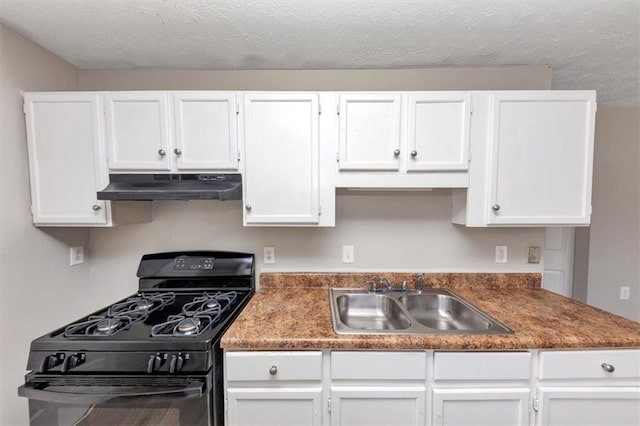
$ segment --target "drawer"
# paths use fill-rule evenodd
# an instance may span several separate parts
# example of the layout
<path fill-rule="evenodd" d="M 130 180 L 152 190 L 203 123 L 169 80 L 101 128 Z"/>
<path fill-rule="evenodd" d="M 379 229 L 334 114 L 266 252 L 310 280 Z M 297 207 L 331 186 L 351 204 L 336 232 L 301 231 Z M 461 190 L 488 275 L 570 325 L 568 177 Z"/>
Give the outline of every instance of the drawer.
<path fill-rule="evenodd" d="M 322 354 L 318 351 L 311 352 L 226 352 L 225 357 L 227 381 L 288 381 L 321 380 L 322 374 Z"/>
<path fill-rule="evenodd" d="M 531 354 L 527 352 L 511 352 L 507 353 L 483 352 L 436 352 L 434 364 L 434 380 L 528 380 L 530 376 Z"/>
<path fill-rule="evenodd" d="M 538 377 L 542 379 L 595 379 L 618 378 L 640 378 L 640 350 L 622 350 L 560 351 L 546 351 L 540 353 L 540 363 Z M 606 370 L 612 368 L 612 372 Z"/>
<path fill-rule="evenodd" d="M 331 352 L 331 378 L 351 380 L 361 379 L 368 380 L 424 380 L 426 376 L 426 354 L 422 352 L 361 352 Z"/>

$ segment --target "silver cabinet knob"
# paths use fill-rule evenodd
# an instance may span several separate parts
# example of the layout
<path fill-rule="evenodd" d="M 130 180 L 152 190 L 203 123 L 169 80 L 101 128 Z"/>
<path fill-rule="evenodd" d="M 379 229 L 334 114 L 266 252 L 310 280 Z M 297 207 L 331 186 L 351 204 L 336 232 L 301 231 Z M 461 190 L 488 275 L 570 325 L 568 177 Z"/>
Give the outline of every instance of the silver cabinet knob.
<path fill-rule="evenodd" d="M 101 210 L 102 207 L 100 205 L 96 204 L 92 205 L 92 211 L 97 211 Z"/>
<path fill-rule="evenodd" d="M 615 371 L 615 367 L 612 365 L 605 362 L 601 364 L 601 366 L 602 368 L 609 373 L 611 373 Z"/>
<path fill-rule="evenodd" d="M 394 156 L 398 157 L 400 155 L 400 151 L 399 149 L 395 149 L 393 153 L 394 153 Z"/>
<path fill-rule="evenodd" d="M 164 156 L 166 155 L 166 151 L 163 149 L 159 149 L 157 152 L 159 156 Z"/>
<path fill-rule="evenodd" d="M 175 148 L 174 151 L 175 154 L 178 155 L 178 156 L 182 154 L 182 152 L 179 148 Z"/>
<path fill-rule="evenodd" d="M 497 211 L 496 212 L 500 210 L 500 205 L 496 204 L 491 207 L 493 211 Z"/>
<path fill-rule="evenodd" d="M 269 370 L 269 374 L 272 375 L 276 375 L 278 371 L 278 369 L 276 365 L 273 365 Z"/>
<path fill-rule="evenodd" d="M 248 203 L 245 207 L 246 211 L 250 211 L 252 210 L 252 206 L 249 204 Z"/>
<path fill-rule="evenodd" d="M 418 151 L 414 150 L 413 151 L 412 150 L 410 154 L 411 156 L 412 157 L 416 157 L 418 153 L 416 152 Z"/>

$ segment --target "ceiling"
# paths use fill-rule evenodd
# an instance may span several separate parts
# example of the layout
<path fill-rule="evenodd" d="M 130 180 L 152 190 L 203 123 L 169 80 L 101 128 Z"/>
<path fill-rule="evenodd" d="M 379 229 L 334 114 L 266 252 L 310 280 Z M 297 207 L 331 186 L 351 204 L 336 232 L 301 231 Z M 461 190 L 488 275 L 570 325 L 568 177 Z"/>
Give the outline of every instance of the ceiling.
<path fill-rule="evenodd" d="M 402 68 L 442 66 L 518 65 L 549 65 L 553 68 L 553 89 L 597 89 L 599 102 L 640 104 L 640 0 L 451 0 L 447 1 L 419 0 L 323 0 L 275 1 L 144 0 L 0 0 L 0 21 L 23 35 L 82 69 L 172 68 L 177 69 L 301 69 Z"/>

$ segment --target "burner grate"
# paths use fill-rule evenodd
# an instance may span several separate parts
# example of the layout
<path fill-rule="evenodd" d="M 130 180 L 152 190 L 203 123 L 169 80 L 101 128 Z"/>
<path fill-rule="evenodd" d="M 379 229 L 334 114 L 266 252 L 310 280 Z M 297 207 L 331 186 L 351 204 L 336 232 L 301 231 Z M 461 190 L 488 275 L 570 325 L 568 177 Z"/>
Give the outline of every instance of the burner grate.
<path fill-rule="evenodd" d="M 219 321 L 223 313 L 228 310 L 231 305 L 237 298 L 237 292 L 233 291 L 219 292 L 212 294 L 206 292 L 201 296 L 197 296 L 190 302 L 185 304 L 182 309 L 182 313 L 178 315 L 172 315 L 168 317 L 166 322 L 153 326 L 151 332 L 151 337 L 167 337 L 198 336 L 210 329 Z"/>
<path fill-rule="evenodd" d="M 167 292 L 168 293 L 142 294 L 129 298 L 122 302 L 117 303 L 109 307 L 105 315 L 99 315 L 89 316 L 87 320 L 75 323 L 66 327 L 64 333 L 64 337 L 84 337 L 88 336 L 97 337 L 106 337 L 111 336 L 123 330 L 129 329 L 135 323 L 143 321 L 152 313 L 174 303 L 175 299 L 175 293 Z"/>

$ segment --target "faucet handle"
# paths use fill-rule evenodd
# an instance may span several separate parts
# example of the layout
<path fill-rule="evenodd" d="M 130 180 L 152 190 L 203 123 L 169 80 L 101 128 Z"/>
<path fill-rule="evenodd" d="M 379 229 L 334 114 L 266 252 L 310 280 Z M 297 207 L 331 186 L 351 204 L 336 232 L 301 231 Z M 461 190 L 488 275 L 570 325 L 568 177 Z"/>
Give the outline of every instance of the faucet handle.
<path fill-rule="evenodd" d="M 402 291 L 405 292 L 407 291 L 407 281 L 405 280 L 403 280 L 402 285 Z"/>
<path fill-rule="evenodd" d="M 419 273 L 418 275 L 417 273 L 416 284 L 416 290 L 420 293 L 422 292 L 424 285 L 424 275 L 423 273 Z"/>
<path fill-rule="evenodd" d="M 374 293 L 381 291 L 378 288 L 378 284 L 377 282 L 372 280 L 367 282 L 370 286 L 370 291 Z"/>

